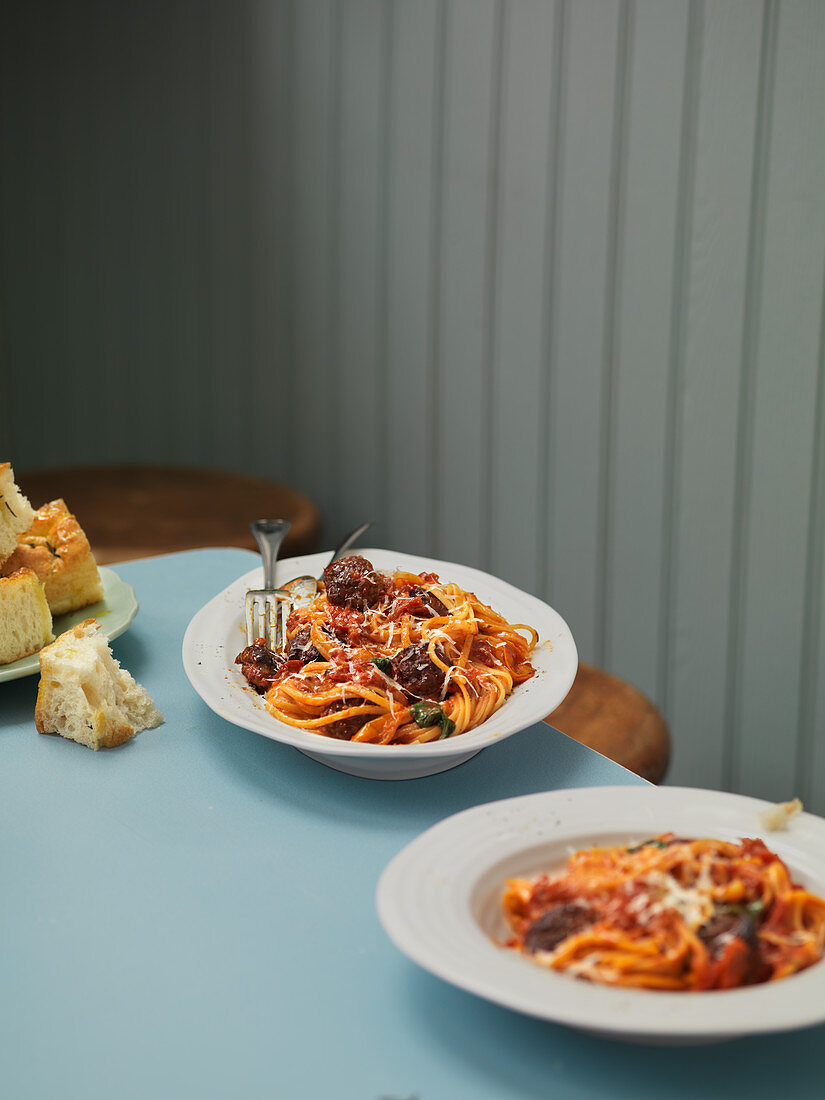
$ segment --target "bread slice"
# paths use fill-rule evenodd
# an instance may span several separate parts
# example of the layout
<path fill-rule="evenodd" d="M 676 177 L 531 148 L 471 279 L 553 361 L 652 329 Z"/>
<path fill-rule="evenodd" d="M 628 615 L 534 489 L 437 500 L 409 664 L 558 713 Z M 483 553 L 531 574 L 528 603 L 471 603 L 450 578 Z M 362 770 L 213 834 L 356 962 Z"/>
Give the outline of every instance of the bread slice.
<path fill-rule="evenodd" d="M 117 746 L 132 738 L 137 731 L 156 727 L 165 721 L 149 694 L 114 658 L 105 636 L 99 632 L 100 623 L 90 617 L 65 633 L 40 652 L 41 676 L 35 711 L 35 724 L 39 733 L 55 733 L 96 750 Z"/>
<path fill-rule="evenodd" d="M 23 567 L 33 569 L 43 584 L 52 615 L 60 615 L 86 607 L 103 599 L 103 589 L 98 568 L 87 537 L 76 519 L 61 498 L 41 506 L 33 515 L 32 523 L 18 538 L 15 550 L 0 568 L 1 576 Z"/>
<path fill-rule="evenodd" d="M 52 618 L 41 583 L 34 572 L 28 569 L 19 569 L 9 576 L 0 578 L 0 665 L 7 664 L 38 652 L 44 646 L 53 641 Z"/>
<path fill-rule="evenodd" d="M 18 536 L 30 526 L 34 519 L 34 510 L 26 497 L 22 494 L 15 481 L 13 470 L 9 462 L 0 463 L 0 563 L 4 562 L 14 551 L 18 542 Z"/>

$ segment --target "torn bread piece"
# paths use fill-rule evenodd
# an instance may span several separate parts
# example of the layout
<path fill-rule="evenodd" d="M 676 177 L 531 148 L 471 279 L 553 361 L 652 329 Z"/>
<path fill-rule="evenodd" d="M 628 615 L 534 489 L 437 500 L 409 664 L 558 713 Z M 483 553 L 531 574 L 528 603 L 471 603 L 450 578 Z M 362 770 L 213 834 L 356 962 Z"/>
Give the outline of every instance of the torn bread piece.
<path fill-rule="evenodd" d="M 779 803 L 759 813 L 759 819 L 764 828 L 770 831 L 785 830 L 790 820 L 802 811 L 803 805 L 799 798 L 795 798 L 790 801 Z"/>
<path fill-rule="evenodd" d="M 0 463 L 0 563 L 4 562 L 13 552 L 17 546 L 19 535 L 28 529 L 34 519 L 34 510 L 28 500 L 22 493 L 16 483 L 13 470 L 9 462 Z"/>
<path fill-rule="evenodd" d="M 54 640 L 52 617 L 41 583 L 34 572 L 29 569 L 20 569 L 5 577 L 0 577 L 0 665 L 8 664 L 35 653 Z"/>
<path fill-rule="evenodd" d="M 158 727 L 164 720 L 149 694 L 113 656 L 105 635 L 99 632 L 99 623 L 91 617 L 65 633 L 40 652 L 41 676 L 35 711 L 35 724 L 39 733 L 55 733 L 95 749 L 115 747 L 132 738 L 137 731 Z"/>
<path fill-rule="evenodd" d="M 18 538 L 15 550 L 0 568 L 0 574 L 4 575 L 23 567 L 33 569 L 43 585 L 52 615 L 58 615 L 81 609 L 101 600 L 104 593 L 99 571 L 87 537 L 76 519 L 62 499 L 56 499 L 37 509 L 31 524 Z"/>

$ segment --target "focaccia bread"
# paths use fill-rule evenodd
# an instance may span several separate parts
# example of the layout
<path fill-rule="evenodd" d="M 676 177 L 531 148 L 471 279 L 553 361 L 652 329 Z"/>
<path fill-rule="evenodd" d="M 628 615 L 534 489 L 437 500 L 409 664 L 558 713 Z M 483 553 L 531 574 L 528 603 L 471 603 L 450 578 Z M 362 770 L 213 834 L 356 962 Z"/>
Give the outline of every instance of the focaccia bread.
<path fill-rule="evenodd" d="M 59 615 L 83 608 L 103 598 L 103 589 L 98 568 L 87 537 L 76 519 L 62 499 L 57 499 L 42 506 L 35 512 L 28 528 L 18 537 L 14 551 L 0 567 L 0 575 L 5 575 L 19 568 L 30 568 L 36 573 L 44 587 L 47 601 L 53 615 Z"/>
<path fill-rule="evenodd" d="M 29 528 L 34 519 L 34 510 L 28 500 L 21 492 L 15 481 L 13 470 L 9 462 L 0 463 L 0 566 L 13 553 L 18 543 L 18 536 Z"/>
<path fill-rule="evenodd" d="M 28 569 L 20 569 L 5 577 L 0 577 L 0 665 L 7 664 L 38 652 L 44 646 L 53 641 L 52 618 L 41 583 L 33 571 Z"/>
<path fill-rule="evenodd" d="M 35 711 L 35 724 L 39 733 L 55 733 L 96 750 L 120 745 L 142 730 L 156 727 L 165 721 L 148 692 L 115 659 L 98 622 L 91 617 L 65 633 L 40 652 L 41 676 Z"/>

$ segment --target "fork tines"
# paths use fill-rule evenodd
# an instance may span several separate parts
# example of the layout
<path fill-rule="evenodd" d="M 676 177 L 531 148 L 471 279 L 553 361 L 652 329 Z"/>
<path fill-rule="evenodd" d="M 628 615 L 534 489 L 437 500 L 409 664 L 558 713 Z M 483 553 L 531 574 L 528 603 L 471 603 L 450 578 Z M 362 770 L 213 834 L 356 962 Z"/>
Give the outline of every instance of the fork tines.
<path fill-rule="evenodd" d="M 247 642 L 250 646 L 262 637 L 270 650 L 278 652 L 282 649 L 286 636 L 286 623 L 291 601 L 289 594 L 277 589 L 248 590 L 245 602 Z"/>

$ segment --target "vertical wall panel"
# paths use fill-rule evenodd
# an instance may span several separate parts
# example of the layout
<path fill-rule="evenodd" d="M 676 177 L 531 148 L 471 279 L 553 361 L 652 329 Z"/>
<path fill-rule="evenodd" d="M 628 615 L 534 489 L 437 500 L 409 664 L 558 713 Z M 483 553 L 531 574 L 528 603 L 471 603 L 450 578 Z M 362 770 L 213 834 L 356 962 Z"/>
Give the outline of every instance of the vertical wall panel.
<path fill-rule="evenodd" d="M 108 134 L 113 123 L 122 123 L 124 141 L 117 148 L 117 189 L 132 215 L 119 221 L 120 229 L 113 238 L 121 252 L 122 266 L 113 284 L 95 279 L 105 309 L 114 309 L 120 336 L 115 354 L 120 361 L 130 413 L 138 425 L 155 420 L 155 432 L 167 439 L 170 434 L 170 404 L 159 400 L 168 365 L 164 360 L 164 297 L 169 266 L 163 259 L 169 241 L 174 239 L 169 212 L 169 188 L 164 186 L 170 138 L 168 113 L 169 67 L 174 48 L 168 37 L 158 45 L 154 81 L 142 89 L 140 76 L 155 32 L 154 21 L 144 12 L 130 7 L 118 22 L 113 53 L 121 75 L 114 80 L 114 119 L 107 118 L 102 132 Z M 78 195 L 72 204 L 94 223 L 96 188 L 99 183 L 95 142 L 101 130 L 101 118 L 92 116 L 82 175 L 67 170 L 65 177 L 68 183 L 91 184 L 91 204 Z M 94 14 L 88 19 L 84 32 L 87 50 L 91 44 L 90 77 L 95 81 L 95 93 L 108 83 L 104 74 L 107 64 L 103 32 Z M 95 333 L 97 374 L 101 368 L 95 308 L 90 303 L 81 316 Z M 143 435 L 135 447 L 142 461 L 149 457 L 150 439 Z M 118 271 L 106 242 L 96 233 L 105 250 L 106 271 Z M 88 103 L 78 103 L 77 129 L 89 118 Z M 205 409 L 211 408 L 213 397 L 207 374 Z M 214 346 L 214 334 L 209 330 L 208 346 Z M 211 309 L 204 319 L 210 330 Z"/>
<path fill-rule="evenodd" d="M 9 173 L 2 171 L 2 166 L 7 163 L 13 144 L 19 141 L 19 135 L 22 125 L 12 109 L 12 97 L 14 78 L 14 67 L 8 63 L 8 40 L 18 32 L 18 24 L 11 9 L 7 9 L 6 16 L 0 23 L 0 256 L 19 252 L 8 214 L 15 196 L 9 181 Z M 12 393 L 7 319 L 9 309 L 14 307 L 14 297 L 9 300 L 7 283 L 3 266 L 0 262 L 0 396 L 0 453 L 7 455 L 12 454 Z"/>
<path fill-rule="evenodd" d="M 655 699 L 658 693 L 660 655 L 666 643 L 660 631 L 665 518 L 670 502 L 666 499 L 663 457 L 666 449 L 674 255 L 676 241 L 685 60 L 687 50 L 688 6 L 680 0 L 666 4 L 654 0 L 634 4 L 630 35 L 625 162 L 616 303 L 615 412 L 609 474 L 608 578 L 605 626 L 605 664 Z"/>
<path fill-rule="evenodd" d="M 72 135 L 76 140 L 77 160 L 63 171 L 73 212 L 68 224 L 84 238 L 70 243 L 71 252 L 83 255 L 91 245 L 89 261 L 96 266 L 79 283 L 90 288 L 94 297 L 73 307 L 79 324 L 87 326 L 91 355 L 88 367 L 94 392 L 98 391 L 104 360 L 120 375 L 124 401 L 135 424 L 153 423 L 157 434 L 168 439 L 169 425 L 157 385 L 169 368 L 159 357 L 164 338 L 160 314 L 169 266 L 162 258 L 173 236 L 169 226 L 167 198 L 162 182 L 168 138 L 166 103 L 170 41 L 159 47 L 153 84 L 142 93 L 140 86 L 142 64 L 154 27 L 136 9 L 127 9 L 119 19 L 86 9 L 80 36 L 86 57 L 84 74 L 72 74 Z M 111 422 L 102 428 L 107 452 L 117 448 L 114 437 L 122 427 Z M 105 189 L 119 205 L 115 209 L 104 199 L 105 228 L 98 219 L 99 199 Z M 138 457 L 145 459 L 151 443 L 144 434 L 133 444 Z M 104 158 L 110 170 L 109 189 L 100 171 Z M 105 314 L 102 345 L 99 316 Z M 113 141 L 105 158 L 103 141 Z M 105 87 L 111 94 L 101 98 Z"/>
<path fill-rule="evenodd" d="M 542 481 L 537 460 L 547 428 L 543 398 L 546 348 L 543 321 L 546 304 L 546 253 L 549 146 L 553 111 L 554 45 L 557 20 L 555 5 L 529 2 L 505 6 L 499 151 L 495 294 L 491 321 L 494 353 L 492 363 L 492 430 L 486 466 L 491 490 L 489 522 L 491 554 L 487 566 L 510 581 L 533 591 L 538 589 L 543 551 L 537 508 Z"/>
<path fill-rule="evenodd" d="M 75 410 L 65 376 L 54 370 L 55 363 L 72 368 L 66 334 L 68 309 L 61 287 L 59 148 L 63 134 L 65 98 L 60 89 L 59 40 L 43 9 L 26 11 L 18 4 L 5 10 L 0 41 L 4 82 L 2 148 L 2 275 L 0 295 L 4 396 L 13 411 L 9 418 L 12 435 L 8 443 L 17 467 L 59 460 L 61 445 L 50 430 L 34 434 L 24 429 L 33 397 L 32 378 L 53 376 L 53 396 L 65 414 Z M 27 71 L 37 76 L 30 82 L 20 82 Z M 14 163 L 16 172 L 7 170 Z"/>
<path fill-rule="evenodd" d="M 163 85 L 163 49 L 159 54 L 154 83 L 154 97 L 140 97 L 134 83 L 140 71 L 140 51 L 147 38 L 133 12 L 120 19 L 111 8 L 96 18 L 87 9 L 74 41 L 63 39 L 68 54 L 81 60 L 83 76 L 76 70 L 67 80 L 67 94 L 74 111 L 68 133 L 76 155 L 64 168 L 67 187 L 75 188 L 67 223 L 71 230 L 80 230 L 80 239 L 70 245 L 71 252 L 90 266 L 77 282 L 87 282 L 94 295 L 77 314 L 78 325 L 86 328 L 89 336 L 71 341 L 75 348 L 85 343 L 89 351 L 85 373 L 92 392 L 99 392 L 101 381 L 108 390 L 111 377 L 122 377 L 122 396 L 136 423 L 146 423 L 146 404 L 140 400 L 156 382 L 157 350 L 154 324 L 156 301 L 149 279 L 155 273 L 159 287 L 176 261 L 164 262 L 162 274 L 149 259 L 149 270 L 141 271 L 141 257 L 147 256 L 150 237 L 157 244 L 157 224 L 167 220 L 157 202 L 160 193 L 146 183 L 159 176 L 159 145 L 153 121 L 144 124 L 142 110 L 151 111 Z M 107 454 L 117 455 L 122 426 L 115 417 L 101 418 L 99 442 Z M 162 412 L 158 412 L 157 434 L 169 435 Z M 164 251 L 175 253 L 168 245 L 174 239 L 164 224 Z M 93 85 L 81 99 L 79 85 Z M 174 394 L 166 407 L 179 407 Z M 138 446 L 138 453 L 148 441 L 145 436 Z"/>
<path fill-rule="evenodd" d="M 337 39 L 336 4 L 327 0 L 314 0 L 294 5 L 292 155 L 293 217 L 290 277 L 292 281 L 291 314 L 292 397 L 286 422 L 291 460 L 287 470 L 292 482 L 317 500 L 335 500 L 338 467 L 330 448 L 330 441 L 336 438 L 334 402 L 329 399 L 329 381 L 339 365 L 334 336 L 336 287 L 330 258 L 335 254 L 337 227 L 333 220 L 336 209 L 335 129 L 338 123 L 336 71 Z"/>
<path fill-rule="evenodd" d="M 825 36 L 825 11 L 820 4 L 779 5 L 775 87 L 765 213 L 762 290 L 757 319 L 752 444 L 747 463 L 747 524 L 744 542 L 743 630 L 741 639 L 737 751 L 733 781 L 758 795 L 776 799 L 792 797 L 798 772 L 795 744 L 800 714 L 800 676 L 806 604 L 806 564 L 816 423 L 825 247 L 825 210 L 822 203 L 822 163 L 816 144 L 822 141 L 825 112 L 825 74 L 822 47 Z M 758 743 L 742 734 L 760 728 Z"/>
<path fill-rule="evenodd" d="M 154 159 L 159 175 L 157 259 L 147 274 L 147 281 L 157 279 L 157 308 L 161 316 L 154 342 L 147 347 L 144 363 L 134 362 L 136 377 L 147 367 L 154 370 L 158 386 L 152 415 L 160 417 L 170 459 L 184 463 L 195 461 L 209 463 L 210 449 L 203 446 L 203 434 L 212 419 L 210 395 L 203 383 L 205 354 L 208 344 L 201 292 L 207 287 L 203 260 L 209 227 L 206 187 L 207 122 L 204 116 L 208 67 L 200 47 L 206 41 L 209 23 L 196 0 L 168 6 L 163 51 L 166 86 L 156 113 L 165 120 L 163 148 Z M 106 250 L 101 262 L 101 273 L 117 270 L 122 185 L 106 186 L 107 156 L 101 158 L 101 204 L 107 223 L 100 233 Z M 106 323 L 107 347 L 104 352 L 104 368 L 110 370 L 113 358 L 123 355 L 121 294 L 109 292 L 106 311 L 113 318 Z M 109 109 L 103 150 L 118 146 L 119 111 Z M 109 5 L 100 49 L 105 58 L 107 37 L 115 30 L 117 18 Z M 242 352 L 238 346 L 231 349 L 229 364 L 224 364 L 223 393 Z M 149 54 L 153 51 L 154 27 L 150 24 L 142 39 Z M 151 459 L 154 440 L 149 439 L 145 457 Z M 134 159 L 139 161 L 143 151 L 138 141 Z M 110 68 L 117 67 L 117 57 L 110 61 Z"/>
<path fill-rule="evenodd" d="M 433 546 L 435 470 L 431 440 L 435 413 L 434 336 L 437 269 L 434 233 L 439 215 L 441 142 L 439 120 L 442 107 L 439 97 L 443 75 L 443 7 L 431 0 L 422 3 L 393 5 L 390 145 L 388 153 L 387 242 L 388 252 L 387 329 L 388 448 L 386 457 L 388 485 L 385 513 L 390 545 L 424 553 Z"/>
<path fill-rule="evenodd" d="M 45 8 L 44 38 L 50 42 L 56 78 L 55 92 L 61 119 L 50 143 L 55 162 L 51 167 L 41 164 L 39 171 L 52 177 L 39 181 L 39 187 L 54 188 L 54 211 L 46 216 L 54 219 L 50 248 L 54 265 L 44 281 L 47 289 L 43 305 L 56 322 L 57 346 L 43 348 L 44 353 L 58 356 L 66 373 L 59 385 L 58 398 L 69 423 L 82 422 L 86 397 L 68 382 L 79 374 L 85 376 L 88 394 L 104 392 L 108 382 L 101 369 L 101 327 L 97 324 L 100 302 L 106 298 L 99 277 L 103 244 L 97 202 L 103 186 L 96 173 L 99 162 L 99 122 L 101 113 L 107 109 L 100 103 L 101 65 L 93 10 L 87 4 L 73 14 L 65 9 Z M 105 422 L 100 428 L 103 439 L 108 441 L 111 429 Z M 120 102 L 116 83 L 111 102 Z M 83 454 L 89 443 L 85 440 L 78 445 Z M 127 272 L 130 267 L 128 255 L 122 269 Z M 122 30 L 114 40 L 120 45 L 123 37 Z M 49 290 L 55 297 L 49 302 Z"/>
<path fill-rule="evenodd" d="M 291 121 L 289 95 L 292 84 L 292 8 L 286 4 L 273 4 L 266 0 L 254 0 L 249 19 L 250 49 L 250 129 L 255 138 L 250 153 L 251 238 L 249 248 L 250 326 L 248 400 L 243 423 L 255 448 L 250 468 L 282 482 L 287 480 L 287 433 L 278 426 L 290 419 L 293 396 L 289 381 L 293 373 L 286 342 L 291 284 L 287 272 L 291 197 Z"/>
<path fill-rule="evenodd" d="M 825 815 L 825 569 L 822 564 L 825 560 L 825 308 L 820 342 L 818 391 L 816 403 L 817 419 L 814 446 L 814 473 L 811 497 L 811 527 L 808 540 L 807 585 L 807 601 L 808 617 L 805 635 L 805 649 L 800 675 L 803 704 L 796 789 L 808 808 Z"/>
<path fill-rule="evenodd" d="M 808 685 L 813 695 L 814 703 L 811 709 L 808 747 L 809 751 L 804 756 L 802 765 L 804 769 L 802 778 L 797 781 L 797 788 L 800 792 L 807 810 L 825 816 L 825 737 L 822 732 L 825 728 L 825 645 L 821 642 L 825 632 L 825 600 L 818 601 L 819 633 L 819 641 L 816 653 L 816 659 L 809 669 L 814 678 Z"/>
<path fill-rule="evenodd" d="M 380 358 L 382 253 L 384 246 L 381 208 L 386 153 L 383 121 L 387 71 L 386 53 L 388 8 L 375 0 L 347 5 L 342 14 L 341 38 L 341 105 L 340 176 L 336 216 L 340 222 L 340 274 L 338 282 L 339 387 L 340 411 L 334 443 L 342 465 L 337 513 L 331 516 L 332 533 L 347 529 L 362 520 L 380 520 L 384 505 L 386 453 L 390 432 L 387 422 L 386 365 Z M 366 537 L 382 545 L 388 534 L 380 525 Z"/>
<path fill-rule="evenodd" d="M 727 649 L 731 591 L 731 561 L 734 517 L 742 502 L 737 499 L 736 466 L 742 331 L 748 273 L 749 216 L 762 33 L 762 7 L 747 2 L 706 4 L 703 29 L 692 209 L 690 216 L 689 269 L 684 301 L 678 305 L 685 311 L 683 347 L 677 348 L 678 419 L 673 521 L 675 525 L 669 683 L 664 703 L 677 736 L 672 774 L 685 783 L 721 785 L 726 733 Z"/>
<path fill-rule="evenodd" d="M 558 252 L 554 275 L 558 305 L 554 314 L 552 398 L 548 427 L 550 432 L 551 564 L 549 592 L 556 605 L 567 614 L 583 659 L 599 662 L 603 616 L 602 565 L 604 503 L 603 459 L 608 429 L 608 369 L 606 340 L 612 297 L 608 284 L 611 237 L 615 225 L 611 216 L 612 188 L 616 185 L 614 136 L 620 121 L 620 92 L 617 84 L 623 4 L 595 1 L 569 4 L 565 24 L 565 75 L 562 153 L 560 158 Z"/>
<path fill-rule="evenodd" d="M 484 565 L 489 514 L 489 483 L 486 477 L 489 448 L 489 406 L 490 304 L 493 277 L 492 250 L 495 240 L 497 131 L 501 42 L 500 27 L 501 3 L 454 0 L 447 7 L 447 66 L 445 75 L 443 205 L 440 250 L 440 324 L 438 389 L 436 394 L 437 442 L 437 509 L 434 544 L 437 555 L 445 560 L 462 560 L 476 568 Z"/>
<path fill-rule="evenodd" d="M 206 422 L 211 429 L 201 445 L 202 461 L 208 465 L 210 453 L 233 454 L 236 466 L 247 468 L 254 450 L 242 399 L 227 401 L 227 389 L 231 384 L 247 383 L 250 354 L 250 296 L 249 263 L 251 231 L 249 53 L 251 45 L 248 29 L 248 5 L 238 9 L 218 3 L 210 6 L 206 44 L 206 63 L 209 74 L 209 95 L 207 112 L 209 205 L 207 307 L 203 382 L 208 413 Z"/>

